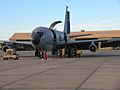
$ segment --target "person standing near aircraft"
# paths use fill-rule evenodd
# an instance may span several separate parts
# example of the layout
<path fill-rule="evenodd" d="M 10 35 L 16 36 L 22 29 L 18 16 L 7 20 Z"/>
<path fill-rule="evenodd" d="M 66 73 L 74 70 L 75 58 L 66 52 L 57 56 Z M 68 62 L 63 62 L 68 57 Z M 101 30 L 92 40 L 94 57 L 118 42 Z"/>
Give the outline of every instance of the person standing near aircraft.
<path fill-rule="evenodd" d="M 42 51 L 41 55 L 39 57 L 41 56 L 42 62 L 44 59 L 44 52 Z"/>
<path fill-rule="evenodd" d="M 42 62 L 43 60 L 46 61 L 47 59 L 47 51 L 45 50 L 43 51 L 42 52 L 41 56 Z"/>
<path fill-rule="evenodd" d="M 44 58 L 45 62 L 47 59 L 47 52 L 48 51 L 44 50 Z"/>

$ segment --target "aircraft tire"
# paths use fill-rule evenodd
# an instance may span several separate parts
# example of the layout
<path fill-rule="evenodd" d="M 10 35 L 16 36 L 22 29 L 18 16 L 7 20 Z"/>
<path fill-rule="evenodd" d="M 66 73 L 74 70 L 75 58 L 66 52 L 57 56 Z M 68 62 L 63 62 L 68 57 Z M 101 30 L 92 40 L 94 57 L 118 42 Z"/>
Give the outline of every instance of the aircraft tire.
<path fill-rule="evenodd" d="M 59 49 L 59 56 L 62 57 L 62 49 Z"/>
<path fill-rule="evenodd" d="M 73 56 L 74 52 L 73 54 L 74 48 L 72 47 L 68 47 L 68 52 L 67 53 L 69 58 L 72 58 L 74 55 Z"/>

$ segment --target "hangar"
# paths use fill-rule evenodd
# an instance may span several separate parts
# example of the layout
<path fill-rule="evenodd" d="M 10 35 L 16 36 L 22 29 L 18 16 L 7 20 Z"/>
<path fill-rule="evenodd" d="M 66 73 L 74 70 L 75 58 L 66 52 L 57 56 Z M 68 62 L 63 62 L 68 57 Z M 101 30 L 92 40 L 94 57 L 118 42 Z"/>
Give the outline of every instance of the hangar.
<path fill-rule="evenodd" d="M 116 38 L 120 38 L 120 30 L 110 30 L 102 31 L 104 30 L 98 31 L 88 31 L 82 30 L 79 32 L 71 32 L 72 35 L 83 34 L 91 34 L 93 35 L 78 37 L 70 39 L 73 40 L 82 40 L 97 39 L 103 39 Z M 15 33 L 8 39 L 11 41 L 30 41 L 31 39 L 31 33 Z"/>
<path fill-rule="evenodd" d="M 11 41 L 30 41 L 31 39 L 31 33 L 15 33 L 8 39 Z"/>
<path fill-rule="evenodd" d="M 120 30 L 110 30 L 102 31 L 104 30 L 98 31 L 89 31 L 81 30 L 81 32 L 72 32 L 73 35 L 78 34 L 93 34 L 88 36 L 78 37 L 74 38 L 74 40 L 83 40 L 96 39 L 105 39 L 116 38 L 120 38 Z"/>

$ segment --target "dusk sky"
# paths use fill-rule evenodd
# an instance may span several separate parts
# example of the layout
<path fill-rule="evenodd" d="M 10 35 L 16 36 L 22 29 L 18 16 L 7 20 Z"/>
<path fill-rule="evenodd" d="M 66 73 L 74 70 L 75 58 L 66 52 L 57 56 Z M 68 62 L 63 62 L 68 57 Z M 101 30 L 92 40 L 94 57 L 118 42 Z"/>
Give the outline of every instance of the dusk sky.
<path fill-rule="evenodd" d="M 0 0 L 0 40 L 8 40 L 9 37 L 13 34 L 17 32 L 32 32 L 33 29 L 40 26 L 45 26 L 49 27 L 49 25 L 53 22 L 57 20 L 61 20 L 62 22 L 62 24 L 56 26 L 56 29 L 63 31 L 65 8 L 66 5 L 68 5 L 70 13 L 71 13 L 71 31 L 79 31 L 82 29 L 87 30 L 85 31 L 96 30 L 120 30 L 120 0 Z"/>

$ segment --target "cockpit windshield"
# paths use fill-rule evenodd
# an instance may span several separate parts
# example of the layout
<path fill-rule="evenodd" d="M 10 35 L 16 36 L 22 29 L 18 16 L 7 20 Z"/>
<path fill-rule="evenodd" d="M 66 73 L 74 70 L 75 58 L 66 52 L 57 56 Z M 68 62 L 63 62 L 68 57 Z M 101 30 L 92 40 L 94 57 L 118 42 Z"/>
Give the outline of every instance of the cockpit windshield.
<path fill-rule="evenodd" d="M 32 32 L 32 35 L 30 35 L 34 37 L 35 36 L 39 37 L 43 36 L 43 32 Z"/>
<path fill-rule="evenodd" d="M 43 36 L 43 32 L 37 32 L 37 34 L 39 37 Z"/>

